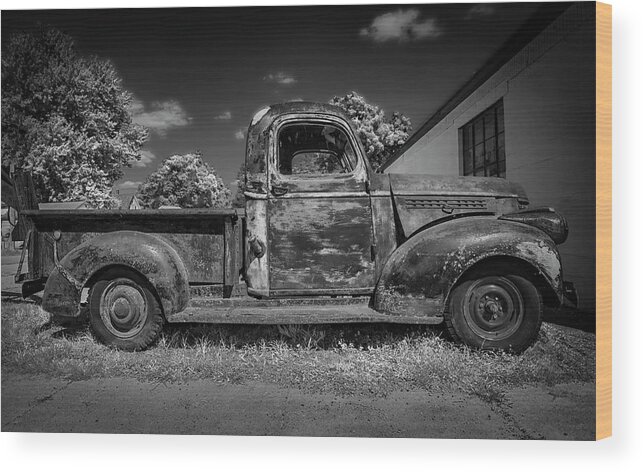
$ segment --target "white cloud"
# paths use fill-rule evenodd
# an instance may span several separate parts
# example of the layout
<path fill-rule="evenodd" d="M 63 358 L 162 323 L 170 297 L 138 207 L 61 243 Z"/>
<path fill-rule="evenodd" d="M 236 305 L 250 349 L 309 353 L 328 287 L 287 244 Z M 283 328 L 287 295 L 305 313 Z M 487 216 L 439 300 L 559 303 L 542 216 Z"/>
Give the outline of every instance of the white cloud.
<path fill-rule="evenodd" d="M 440 36 L 442 32 L 433 18 L 420 19 L 420 12 L 416 9 L 410 9 L 406 10 L 400 10 L 383 14 L 375 18 L 368 28 L 364 28 L 360 31 L 360 35 L 371 39 L 376 42 L 383 42 L 396 40 L 401 42 L 432 38 Z"/>
<path fill-rule="evenodd" d="M 147 109 L 142 102 L 135 99 L 130 108 L 134 122 L 146 127 L 160 136 L 165 136 L 168 130 L 177 127 L 185 126 L 189 123 L 190 119 L 178 101 L 174 100 L 170 100 L 161 102 L 159 101 L 152 103 L 151 107 Z"/>
<path fill-rule="evenodd" d="M 475 17 L 488 16 L 492 15 L 495 11 L 495 8 L 491 5 L 487 4 L 476 4 L 471 7 L 468 11 L 465 17 L 467 20 L 475 18 Z"/>
<path fill-rule="evenodd" d="M 297 79 L 291 75 L 287 74 L 283 72 L 279 72 L 273 73 L 264 76 L 263 80 L 276 83 L 282 85 L 291 85 L 297 82 Z"/>
<path fill-rule="evenodd" d="M 153 162 L 157 157 L 150 151 L 146 150 L 142 150 L 140 153 L 141 158 L 138 160 L 132 160 L 131 163 L 133 167 L 145 167 Z"/>
<path fill-rule="evenodd" d="M 142 181 L 133 181 L 127 180 L 117 185 L 117 186 L 120 190 L 131 189 L 137 189 L 142 183 Z"/>
<path fill-rule="evenodd" d="M 214 117 L 215 120 L 229 120 L 232 118 L 232 114 L 230 111 L 226 111 Z"/>
<path fill-rule="evenodd" d="M 243 130 L 239 130 L 235 132 L 234 137 L 237 140 L 241 140 L 245 139 L 245 134 Z"/>

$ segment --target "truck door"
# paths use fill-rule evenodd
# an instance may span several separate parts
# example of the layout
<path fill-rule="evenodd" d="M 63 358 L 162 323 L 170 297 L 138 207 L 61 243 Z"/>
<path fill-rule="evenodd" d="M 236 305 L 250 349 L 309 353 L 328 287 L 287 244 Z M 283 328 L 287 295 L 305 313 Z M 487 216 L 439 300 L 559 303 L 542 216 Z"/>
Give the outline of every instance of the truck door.
<path fill-rule="evenodd" d="M 284 120 L 276 126 L 272 139 L 268 203 L 269 278 L 271 295 L 340 294 L 370 293 L 374 285 L 374 264 L 371 253 L 372 237 L 372 222 L 370 202 L 366 187 L 367 173 L 364 163 L 358 156 L 359 148 L 353 135 L 342 122 L 318 118 L 304 121 L 300 118 L 296 120 Z"/>

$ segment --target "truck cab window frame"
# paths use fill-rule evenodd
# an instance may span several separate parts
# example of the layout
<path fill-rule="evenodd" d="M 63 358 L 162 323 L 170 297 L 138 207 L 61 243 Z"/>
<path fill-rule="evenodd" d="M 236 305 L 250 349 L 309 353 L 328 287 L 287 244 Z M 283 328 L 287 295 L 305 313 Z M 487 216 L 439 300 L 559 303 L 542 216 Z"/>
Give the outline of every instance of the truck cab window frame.
<path fill-rule="evenodd" d="M 278 128 L 276 143 L 276 170 L 281 177 L 288 179 L 298 179 L 340 177 L 346 177 L 353 176 L 359 165 L 359 161 L 355 147 L 347 132 L 338 124 L 319 121 L 285 123 Z"/>

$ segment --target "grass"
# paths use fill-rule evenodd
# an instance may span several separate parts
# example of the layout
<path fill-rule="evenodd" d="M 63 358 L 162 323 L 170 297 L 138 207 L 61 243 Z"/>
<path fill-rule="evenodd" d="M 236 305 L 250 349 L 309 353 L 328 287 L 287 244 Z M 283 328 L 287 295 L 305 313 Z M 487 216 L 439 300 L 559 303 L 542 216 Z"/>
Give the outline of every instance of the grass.
<path fill-rule="evenodd" d="M 144 352 L 130 353 L 113 350 L 97 343 L 88 330 L 69 331 L 58 328 L 39 330 L 49 317 L 37 305 L 2 303 L 2 369 L 3 373 L 40 374 L 73 380 L 101 377 L 127 377 L 145 381 L 166 383 L 205 379 L 223 382 L 241 383 L 259 381 L 316 392 L 326 392 L 341 395 L 385 395 L 391 391 L 415 388 L 431 391 L 462 391 L 492 402 L 500 402 L 506 389 L 532 383 L 557 384 L 571 382 L 593 382 L 595 370 L 595 335 L 545 324 L 536 344 L 520 356 L 476 351 L 451 344 L 440 330 L 414 326 L 382 325 L 278 326 L 227 326 L 203 325 L 167 327 L 156 346 Z"/>

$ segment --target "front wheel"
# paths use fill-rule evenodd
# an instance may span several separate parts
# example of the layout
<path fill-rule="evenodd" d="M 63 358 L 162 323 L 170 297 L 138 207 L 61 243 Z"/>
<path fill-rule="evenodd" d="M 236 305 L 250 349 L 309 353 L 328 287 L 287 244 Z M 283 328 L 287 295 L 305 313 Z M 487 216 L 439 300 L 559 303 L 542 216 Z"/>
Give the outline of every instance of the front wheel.
<path fill-rule="evenodd" d="M 93 286 L 90 297 L 89 310 L 90 325 L 97 338 L 104 344 L 123 350 L 132 351 L 143 350 L 153 343 L 159 336 L 163 326 L 164 320 L 159 304 L 146 280 L 137 274 L 127 271 L 118 271 L 97 281 Z"/>
<path fill-rule="evenodd" d="M 519 353 L 525 350 L 535 342 L 542 322 L 542 299 L 536 287 L 529 280 L 517 275 L 486 275 L 478 278 L 468 279 L 459 283 L 452 292 L 448 311 L 445 315 L 445 323 L 450 333 L 455 340 L 476 348 L 496 350 L 503 350 Z"/>

